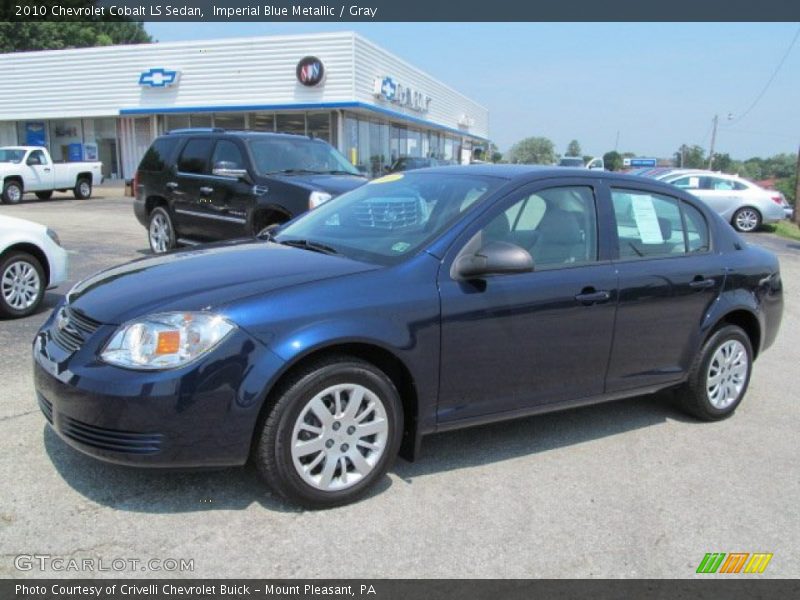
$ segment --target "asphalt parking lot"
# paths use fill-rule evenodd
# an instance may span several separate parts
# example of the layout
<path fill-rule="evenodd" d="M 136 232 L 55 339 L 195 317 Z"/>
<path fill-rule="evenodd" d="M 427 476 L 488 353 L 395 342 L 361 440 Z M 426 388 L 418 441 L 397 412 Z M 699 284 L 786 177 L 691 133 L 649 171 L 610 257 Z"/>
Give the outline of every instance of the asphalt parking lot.
<path fill-rule="evenodd" d="M 399 460 L 375 493 L 355 505 L 322 512 L 303 512 L 273 500 L 250 468 L 203 472 L 152 472 L 104 464 L 72 450 L 49 431 L 34 399 L 29 342 L 54 305 L 73 283 L 99 269 L 148 254 L 145 232 L 119 189 L 98 189 L 93 200 L 78 201 L 59 193 L 52 200 L 0 206 L 0 214 L 38 221 L 57 230 L 71 257 L 70 282 L 48 293 L 42 310 L 27 319 L 0 323 L 0 577 L 88 576 L 165 577 L 505 577 L 691 577 L 706 552 L 770 552 L 775 555 L 762 577 L 800 577 L 800 446 L 797 433 L 800 416 L 795 371 L 800 365 L 800 245 L 768 234 L 752 234 L 748 239 L 780 254 L 787 307 L 777 343 L 757 360 L 748 395 L 734 417 L 719 423 L 699 423 L 681 414 L 663 397 L 647 397 L 434 436 L 424 440 L 422 458 L 413 464 Z M 68 559 L 194 559 L 194 572 L 107 571 L 99 573 L 16 570 L 14 562 L 19 554 L 41 554 Z"/>

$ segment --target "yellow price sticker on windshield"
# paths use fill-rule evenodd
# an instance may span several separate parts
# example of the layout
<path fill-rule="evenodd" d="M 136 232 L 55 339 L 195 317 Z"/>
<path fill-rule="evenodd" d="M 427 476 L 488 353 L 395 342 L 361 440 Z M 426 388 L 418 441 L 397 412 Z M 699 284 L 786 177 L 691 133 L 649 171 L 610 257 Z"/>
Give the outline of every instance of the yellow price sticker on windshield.
<path fill-rule="evenodd" d="M 393 174 L 390 174 L 373 180 L 368 183 L 370 184 L 376 184 L 387 183 L 397 181 L 403 178 L 403 174 L 397 173 Z"/>

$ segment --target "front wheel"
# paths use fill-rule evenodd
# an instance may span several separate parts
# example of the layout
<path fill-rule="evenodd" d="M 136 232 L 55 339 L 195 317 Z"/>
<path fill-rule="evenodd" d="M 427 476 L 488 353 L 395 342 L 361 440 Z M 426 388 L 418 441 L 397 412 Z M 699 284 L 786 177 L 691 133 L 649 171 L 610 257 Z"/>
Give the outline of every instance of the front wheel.
<path fill-rule="evenodd" d="M 399 396 L 393 383 L 384 373 L 369 363 L 350 357 L 337 357 L 318 362 L 305 369 L 280 389 L 258 439 L 254 459 L 258 471 L 270 487 L 285 499 L 309 508 L 327 508 L 352 502 L 361 497 L 385 474 L 398 452 L 403 428 L 403 414 Z"/>
<path fill-rule="evenodd" d="M 25 252 L 11 252 L 0 260 L 0 316 L 15 318 L 27 316 L 34 312 L 42 301 L 46 286 L 43 268 L 39 261 L 33 256 Z"/>
<path fill-rule="evenodd" d="M 759 228 L 762 222 L 762 218 L 760 212 L 754 208 L 750 207 L 744 207 L 737 210 L 734 214 L 732 219 L 732 223 L 735 229 L 740 232 L 747 233 L 755 231 Z"/>
<path fill-rule="evenodd" d="M 715 332 L 706 342 L 691 367 L 688 380 L 684 389 L 680 391 L 682 403 L 685 410 L 700 419 L 710 421 L 723 419 L 733 414 L 745 395 L 749 383 L 753 359 L 753 351 L 749 336 L 737 325 L 726 325 Z"/>
<path fill-rule="evenodd" d="M 148 239 L 151 250 L 156 254 L 162 254 L 174 248 L 176 244 L 175 233 L 173 225 L 169 214 L 165 208 L 161 207 L 157 207 L 151 212 L 148 230 Z"/>
<path fill-rule="evenodd" d="M 91 196 L 92 190 L 92 185 L 91 181 L 85 178 L 83 178 L 78 180 L 74 189 L 73 194 L 76 199 L 87 199 Z"/>

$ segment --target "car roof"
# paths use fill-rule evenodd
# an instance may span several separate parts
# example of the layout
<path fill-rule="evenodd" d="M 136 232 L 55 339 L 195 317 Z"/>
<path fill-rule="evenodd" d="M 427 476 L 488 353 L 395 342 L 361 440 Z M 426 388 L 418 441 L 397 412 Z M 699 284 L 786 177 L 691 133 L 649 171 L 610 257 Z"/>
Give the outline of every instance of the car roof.
<path fill-rule="evenodd" d="M 222 136 L 229 135 L 241 138 L 266 139 L 285 139 L 315 141 L 324 142 L 324 140 L 299 134 L 245 130 L 241 130 L 217 128 L 186 128 L 184 129 L 176 129 L 168 131 L 163 135 L 170 136 L 200 136 L 217 135 Z"/>

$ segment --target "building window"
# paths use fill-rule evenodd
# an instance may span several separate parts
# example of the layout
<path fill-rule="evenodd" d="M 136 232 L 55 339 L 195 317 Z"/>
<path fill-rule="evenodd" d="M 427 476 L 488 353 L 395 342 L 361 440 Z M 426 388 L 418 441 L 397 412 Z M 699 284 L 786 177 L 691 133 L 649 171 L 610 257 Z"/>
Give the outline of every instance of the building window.
<path fill-rule="evenodd" d="M 288 114 L 280 114 L 276 115 L 276 130 L 281 133 L 285 133 L 305 135 L 306 134 L 305 113 L 290 113 Z"/>
<path fill-rule="evenodd" d="M 307 113 L 307 134 L 316 138 L 322 139 L 330 143 L 331 139 L 331 120 L 329 112 L 323 112 L 319 113 Z"/>
<path fill-rule="evenodd" d="M 80 119 L 60 119 L 50 121 L 49 133 L 50 147 L 50 154 L 55 162 L 64 161 L 71 161 L 82 160 L 82 149 L 83 137 L 82 124 Z"/>
<path fill-rule="evenodd" d="M 199 114 L 192 114 L 190 118 L 190 123 L 193 128 L 199 127 L 208 128 L 212 127 L 212 115 L 207 113 L 203 113 Z"/>
<path fill-rule="evenodd" d="M 166 115 L 165 120 L 165 127 L 166 131 L 178 129 L 189 128 L 190 126 L 190 119 L 189 115 Z"/>
<path fill-rule="evenodd" d="M 230 130 L 245 130 L 245 113 L 216 113 L 214 116 L 214 126 L 217 127 Z"/>
<path fill-rule="evenodd" d="M 251 113 L 249 116 L 249 129 L 260 131 L 273 132 L 275 129 L 275 116 L 271 113 Z"/>

